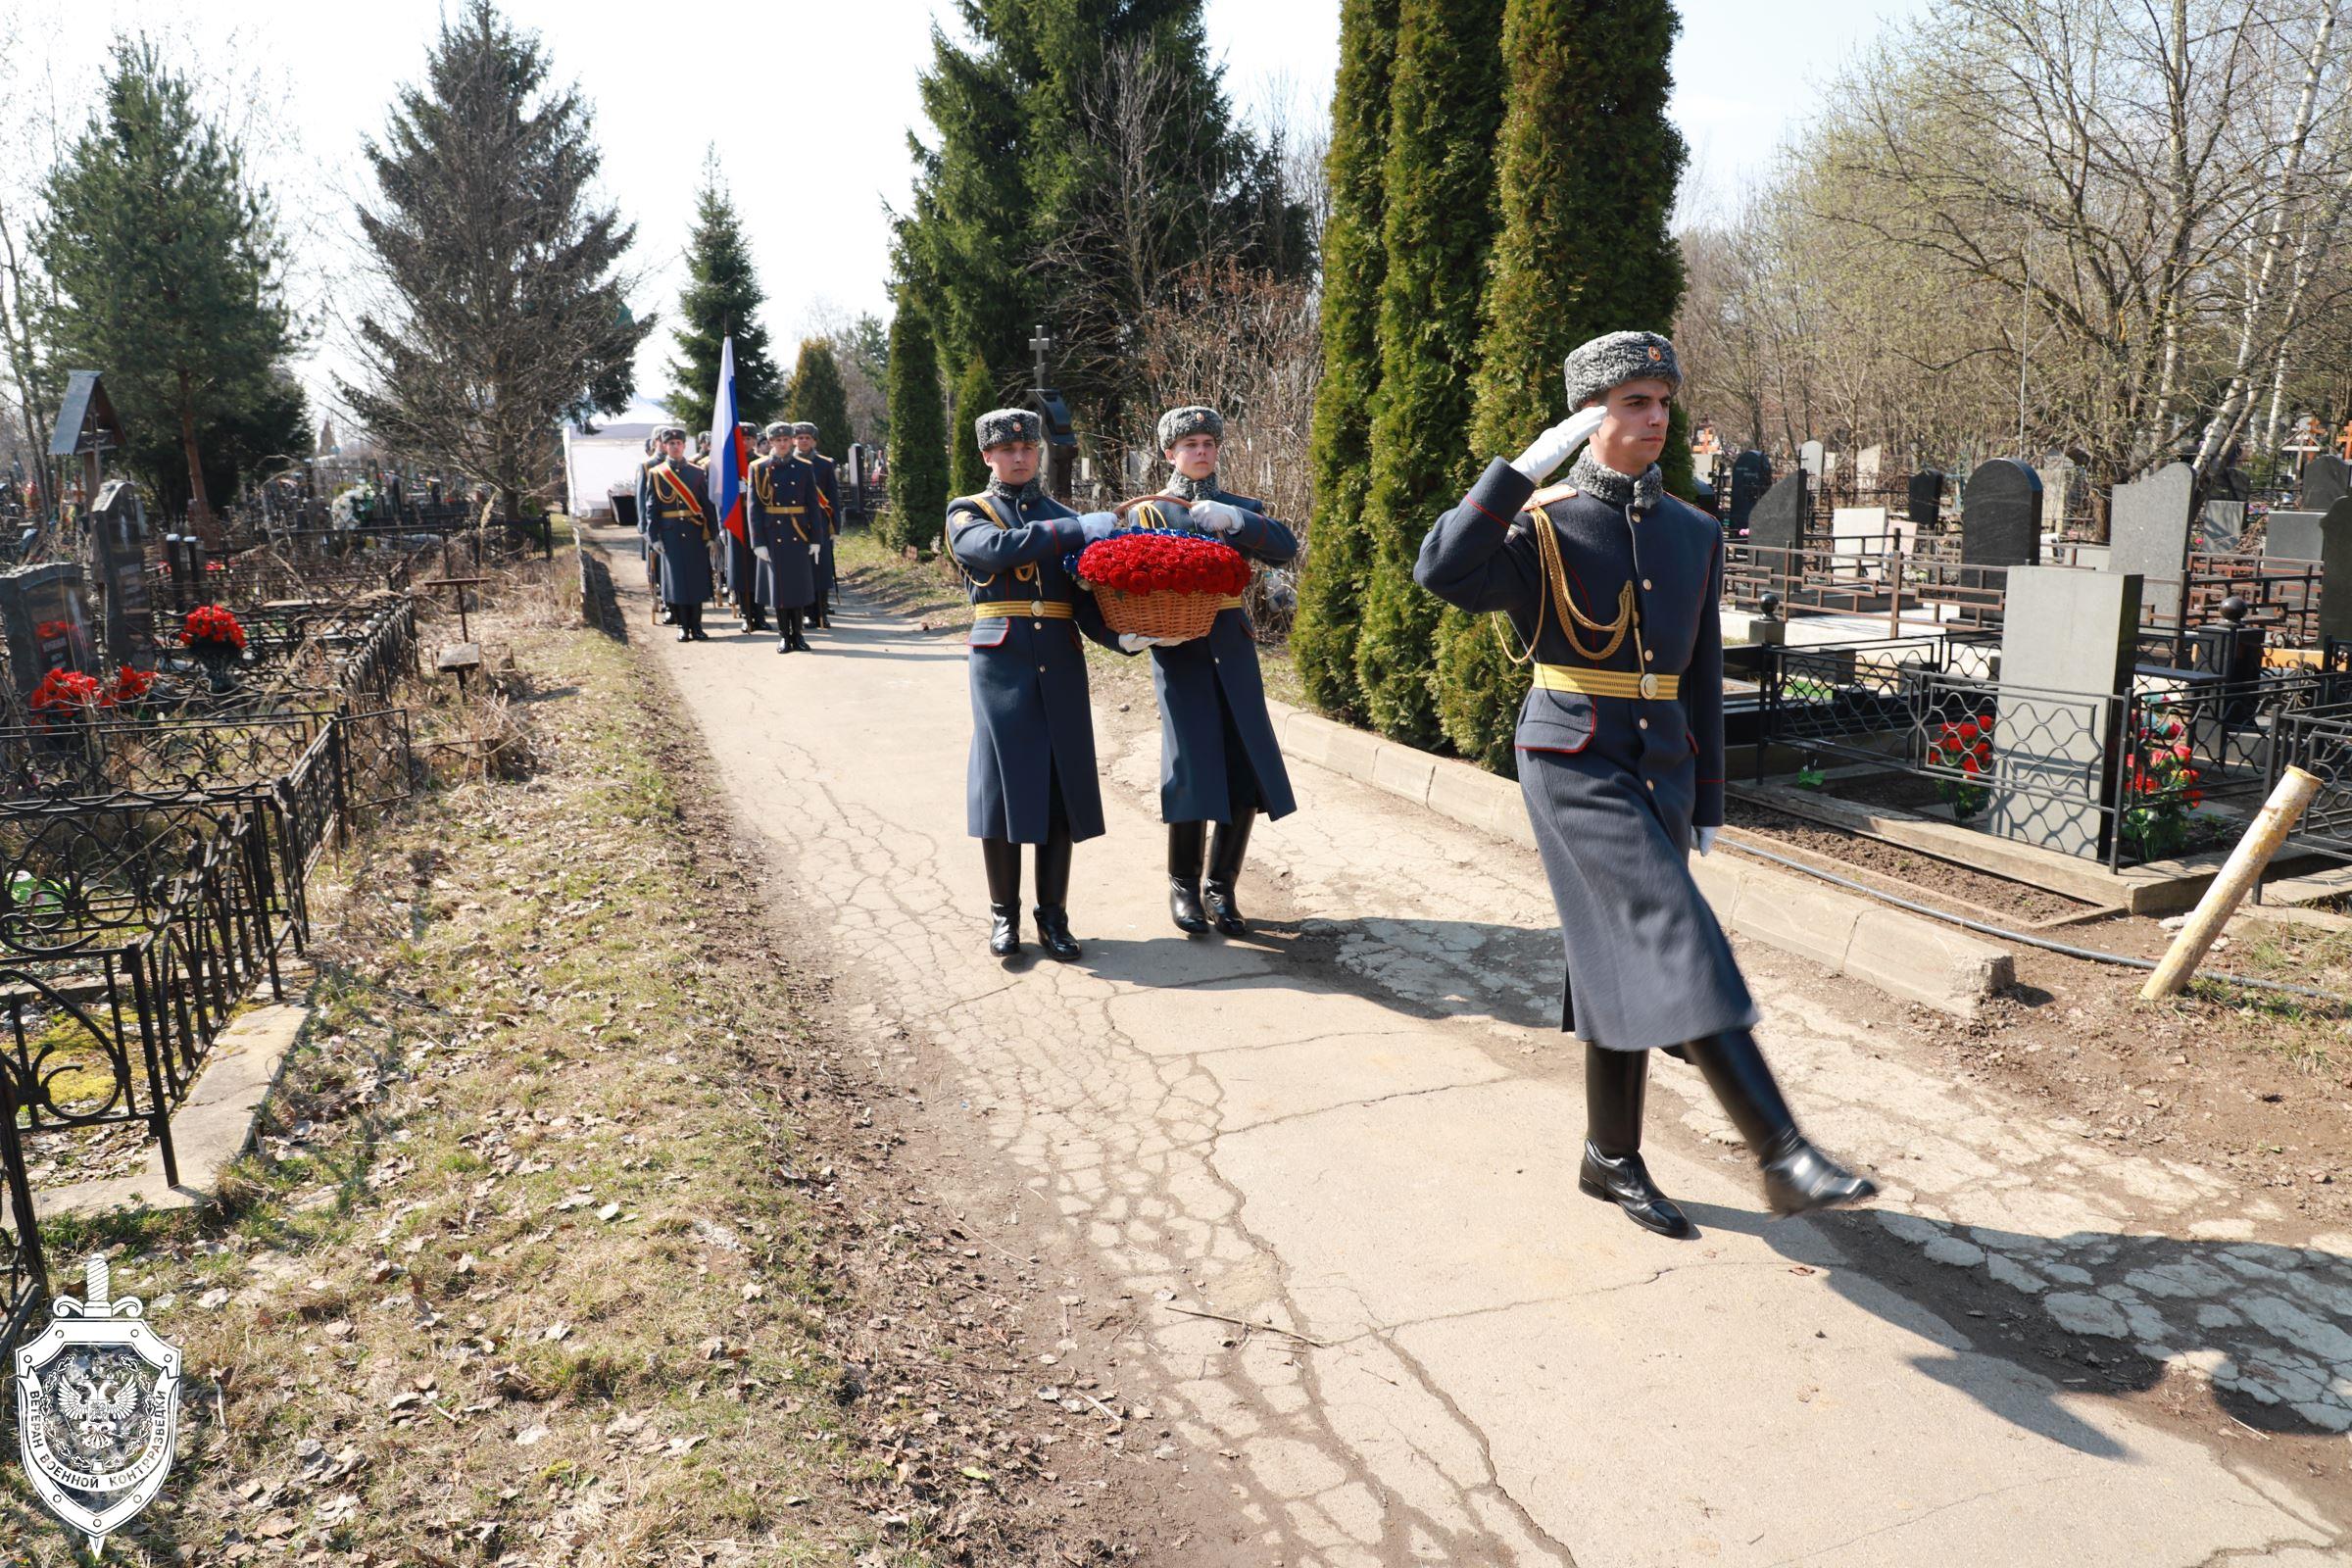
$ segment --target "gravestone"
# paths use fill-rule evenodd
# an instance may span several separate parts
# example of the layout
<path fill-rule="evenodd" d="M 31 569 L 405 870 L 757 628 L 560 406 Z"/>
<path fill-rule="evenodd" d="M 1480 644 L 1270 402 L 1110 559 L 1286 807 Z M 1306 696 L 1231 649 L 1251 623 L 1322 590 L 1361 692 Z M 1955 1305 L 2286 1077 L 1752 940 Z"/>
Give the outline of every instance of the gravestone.
<path fill-rule="evenodd" d="M 1801 548 L 1810 508 L 1809 475 L 1801 468 L 1779 479 L 1754 505 L 1748 519 L 1748 541 L 1751 546 L 1787 551 Z"/>
<path fill-rule="evenodd" d="M 2032 466 L 2016 460 L 1993 459 L 1979 466 L 1968 479 L 1963 494 L 1961 562 L 1968 564 L 2014 566 L 2039 564 L 2043 496 L 2040 480 Z"/>
<path fill-rule="evenodd" d="M 2238 551 L 2244 525 L 2246 507 L 2242 501 L 2213 500 L 2207 502 L 2198 518 L 2192 541 L 2192 550 L 2220 554 L 2233 554 Z"/>
<path fill-rule="evenodd" d="M 2163 626 L 2179 624 L 2190 533 L 2190 511 L 2195 485 L 2194 469 L 2185 463 L 2173 463 L 2144 478 L 2117 485 L 2112 497 L 2109 571 L 2143 576 L 2143 598 Z"/>
<path fill-rule="evenodd" d="M 2321 560 L 2323 513 L 2298 511 L 2273 511 L 2268 515 L 2262 553 L 2266 561 L 2312 562 Z"/>
<path fill-rule="evenodd" d="M 61 667 L 96 674 L 97 664 L 85 596 L 83 570 L 78 563 L 50 563 L 0 574 L 0 633 L 5 635 L 11 672 L 20 697 L 28 696 L 46 674 Z"/>
<path fill-rule="evenodd" d="M 147 528 L 138 490 L 127 480 L 113 480 L 102 486 L 91 515 L 91 533 L 105 612 L 104 625 L 107 656 L 115 663 L 152 669 L 155 659 L 154 617 L 145 564 Z"/>
<path fill-rule="evenodd" d="M 1728 523 L 1736 531 L 1749 526 L 1752 509 L 1774 483 L 1771 462 L 1764 453 L 1752 449 L 1740 453 L 1733 463 Z"/>
<path fill-rule="evenodd" d="M 1874 445 L 1857 452 L 1854 463 L 1856 492 L 1869 492 L 1880 488 L 1883 454 L 1881 446 Z"/>
<path fill-rule="evenodd" d="M 2075 466 L 2070 460 L 2059 458 L 2047 466 L 2035 469 L 2043 488 L 2043 515 L 2052 531 L 2061 530 L 2068 516 L 2074 486 L 2078 476 Z"/>
<path fill-rule="evenodd" d="M 2332 454 L 2323 454 L 2314 458 L 2304 469 L 2301 478 L 2299 510 L 2325 513 L 2338 500 L 2352 493 L 2352 465 Z"/>
<path fill-rule="evenodd" d="M 2242 505 L 2251 501 L 2253 488 L 2250 474 L 2242 467 L 2229 466 L 2213 479 L 2209 500 L 2233 502 Z"/>
<path fill-rule="evenodd" d="M 1915 473 L 1908 479 L 1906 514 L 1910 521 L 1922 528 L 1933 530 L 1938 525 L 1940 518 L 1940 499 L 1944 476 L 1936 470 L 1927 469 Z"/>
<path fill-rule="evenodd" d="M 2318 631 L 2323 639 L 2352 640 L 2352 496 L 2337 500 L 2322 517 L 2319 557 L 2323 564 Z"/>
<path fill-rule="evenodd" d="M 2136 654 L 2142 579 L 2136 574 L 2028 566 L 2009 571 L 2002 638 L 2001 692 L 1994 719 L 1987 829 L 1999 836 L 2077 856 L 2096 857 L 2105 850 L 2103 805 L 2113 800 L 2116 761 L 2107 745 L 2113 695 L 2125 691 Z"/>
<path fill-rule="evenodd" d="M 1825 450 L 1823 443 L 1818 440 L 1807 440 L 1799 447 L 1799 466 L 1802 470 L 1817 480 L 1825 473 L 1824 464 Z"/>

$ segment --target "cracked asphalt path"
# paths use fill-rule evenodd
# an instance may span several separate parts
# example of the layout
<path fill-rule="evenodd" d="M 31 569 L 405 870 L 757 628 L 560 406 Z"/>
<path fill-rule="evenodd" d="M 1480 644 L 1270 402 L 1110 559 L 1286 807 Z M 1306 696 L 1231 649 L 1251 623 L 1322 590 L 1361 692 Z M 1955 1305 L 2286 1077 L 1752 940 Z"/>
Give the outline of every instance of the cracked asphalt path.
<path fill-rule="evenodd" d="M 2352 1237 L 2292 1237 L 2278 1210 L 2237 1202 L 2211 1172 L 2091 1143 L 2083 1131 L 1955 1085 L 1883 1028 L 1894 1005 L 1781 956 L 1741 950 L 1767 1019 L 1762 1036 L 1811 1132 L 1887 1185 L 1877 1211 L 1771 1221 L 1725 1122 L 1690 1073 L 1663 1060 L 1653 1073 L 1650 1165 L 1705 1232 L 1692 1244 L 1652 1239 L 1575 1192 L 1582 1054 L 1556 1034 L 1557 937 L 1535 857 L 1302 764 L 1298 815 L 1258 828 L 1246 894 L 1257 941 L 1187 940 L 1167 925 L 1155 796 L 1158 735 L 1141 712 L 1098 711 L 1109 836 L 1080 846 L 1071 902 L 1083 961 L 989 958 L 981 864 L 961 826 L 968 713 L 961 638 L 851 607 L 814 655 L 779 658 L 765 635 L 653 645 L 719 764 L 737 813 L 776 858 L 779 901 L 819 899 L 829 953 L 960 1095 L 924 1105 L 992 1155 L 1125 1297 L 1117 1377 L 1181 1442 L 1134 1461 L 1204 1481 L 1232 1539 L 1214 1555 L 1164 1543 L 1152 1560 L 1354 1565 L 2062 1564 L 2069 1568 L 2344 1561 L 2346 1524 L 2332 1498 L 2208 1434 L 2238 1416 L 2341 1467 L 2352 1403 Z M 2207 1419 L 2170 1419 L 2129 1396 L 2178 1380 Z M 606 530 L 634 629 L 646 624 L 633 549 Z M 2035 1346 L 2100 1345 L 2078 1378 Z M 1177 1305 L 1278 1326 L 1305 1339 L 1177 1313 Z"/>

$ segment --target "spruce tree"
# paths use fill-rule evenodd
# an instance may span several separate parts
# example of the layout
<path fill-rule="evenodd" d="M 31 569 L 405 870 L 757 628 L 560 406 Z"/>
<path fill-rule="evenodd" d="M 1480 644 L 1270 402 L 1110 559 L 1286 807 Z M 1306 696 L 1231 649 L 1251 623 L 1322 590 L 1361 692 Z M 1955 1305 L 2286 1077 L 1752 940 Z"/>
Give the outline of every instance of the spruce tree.
<path fill-rule="evenodd" d="M 1685 144 L 1667 115 L 1670 52 L 1680 24 L 1669 0 L 1508 0 L 1501 32 L 1508 86 L 1494 180 L 1501 219 L 1483 303 L 1470 448 L 1485 456 L 1513 454 L 1569 412 L 1562 405 L 1561 362 L 1578 344 L 1614 330 L 1670 331 L 1684 288 L 1680 249 L 1667 229 L 1685 158 Z M 1489 617 L 1446 611 L 1439 638 L 1438 694 L 1446 736 L 1459 753 L 1500 772 L 1515 772 L 1512 733 L 1529 675 L 1506 657 Z M 1667 442 L 1668 485 L 1689 495 L 1687 436 Z"/>
<path fill-rule="evenodd" d="M 663 404 L 670 416 L 698 431 L 710 428 L 723 341 L 732 334 L 737 404 L 741 418 L 762 422 L 783 403 L 782 379 L 758 314 L 764 302 L 737 216 L 712 150 L 707 152 L 686 252 L 688 278 L 680 298 L 679 321 L 673 335 L 677 353 L 666 368 L 672 384 Z"/>
<path fill-rule="evenodd" d="M 53 296 L 42 323 L 52 363 L 98 368 L 133 444 L 125 456 L 167 502 L 184 501 L 196 525 L 210 531 L 209 477 L 234 479 L 208 460 L 232 429 L 257 423 L 271 434 L 307 424 L 299 394 L 274 375 L 298 341 L 282 292 L 285 257 L 268 193 L 249 179 L 240 147 L 200 113 L 186 77 L 168 67 L 154 43 L 118 42 L 95 113 L 46 180 L 44 215 L 33 231 L 33 246 Z"/>
<path fill-rule="evenodd" d="M 1384 174 L 1386 262 L 1378 328 L 1381 379 L 1371 425 L 1371 482 L 1367 507 L 1374 557 L 1355 660 L 1367 716 L 1382 733 L 1409 745 L 1429 747 L 1441 738 L 1433 685 L 1439 602 L 1410 580 L 1414 558 L 1429 521 L 1465 487 L 1475 471 L 1469 435 L 1481 287 L 1494 232 L 1494 143 L 1502 113 L 1500 57 L 1495 45 L 1503 0 L 1399 0 L 1390 140 Z"/>
<path fill-rule="evenodd" d="M 1309 700 L 1325 712 L 1354 723 L 1364 718 L 1355 665 L 1356 637 L 1372 556 L 1363 509 L 1370 468 L 1370 409 L 1379 382 L 1378 309 L 1384 267 L 1382 163 L 1387 138 L 1397 0 L 1342 0 L 1340 60 L 1327 162 L 1329 209 L 1323 233 L 1322 368 L 1310 438 L 1315 506 L 1300 580 L 1298 610 L 1291 640 L 1294 657 Z"/>
<path fill-rule="evenodd" d="M 783 398 L 786 418 L 817 425 L 818 452 L 838 459 L 852 439 L 846 390 L 839 365 L 829 341 L 820 337 L 802 340 L 793 376 Z"/>
<path fill-rule="evenodd" d="M 895 548 L 936 545 L 941 535 L 948 499 L 947 457 L 948 432 L 943 406 L 938 357 L 930 321 L 904 285 L 890 327 L 887 371 L 889 416 L 888 486 L 891 508 L 881 523 L 884 540 Z"/>
<path fill-rule="evenodd" d="M 956 496 L 972 495 L 984 488 L 990 475 L 969 433 L 978 416 L 997 407 L 996 385 L 983 359 L 974 354 L 956 385 L 948 442 L 951 494 Z"/>
<path fill-rule="evenodd" d="M 635 230 L 590 199 L 600 165 L 589 110 L 574 89 L 548 87 L 551 64 L 536 35 L 516 31 L 488 0 L 467 0 L 443 24 L 427 56 L 425 81 L 399 89 L 382 140 L 364 149 L 381 197 L 359 214 L 376 297 L 360 315 L 357 333 L 368 360 L 361 384 L 339 383 L 355 414 L 388 450 L 497 488 L 513 517 L 522 494 L 552 490 L 554 431 L 561 422 L 624 409 L 634 388 L 634 354 L 655 323 L 633 319 L 625 302 L 631 279 L 616 270 Z"/>

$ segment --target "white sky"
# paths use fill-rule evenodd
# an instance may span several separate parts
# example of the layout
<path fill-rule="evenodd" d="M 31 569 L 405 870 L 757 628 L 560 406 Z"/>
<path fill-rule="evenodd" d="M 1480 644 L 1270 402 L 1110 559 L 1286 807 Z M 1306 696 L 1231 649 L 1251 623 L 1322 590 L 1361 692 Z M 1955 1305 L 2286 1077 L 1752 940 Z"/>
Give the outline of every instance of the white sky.
<path fill-rule="evenodd" d="M 543 34 L 560 75 L 576 81 L 595 109 L 607 192 L 639 226 L 640 311 L 671 312 L 683 270 L 679 253 L 705 144 L 715 143 L 770 301 L 762 319 L 786 360 L 812 317 L 826 311 L 886 314 L 887 230 L 882 204 L 904 205 L 910 177 L 905 133 L 921 119 L 914 75 L 928 59 L 931 17 L 953 9 L 929 0 L 707 8 L 590 0 L 502 0 L 509 17 Z M 441 13 L 441 0 L 0 0 L 0 14 L 14 23 L 18 85 L 49 79 L 68 106 L 94 81 L 113 33 L 144 29 L 166 35 L 181 56 L 254 74 L 266 83 L 274 142 L 259 163 L 282 207 L 308 223 L 297 294 L 308 310 L 331 311 L 333 271 L 353 194 L 363 188 L 358 143 L 378 130 L 395 84 L 416 79 Z M 1684 0 L 1674 112 L 1691 145 L 1696 193 L 1735 191 L 1817 103 L 1825 77 L 1889 16 L 1919 12 L 1928 0 Z M 1229 94 L 1247 112 L 1276 101 L 1317 117 L 1327 105 L 1336 64 L 1339 0 L 1205 0 L 1210 37 L 1227 66 Z M 331 326 L 302 370 L 317 402 L 327 402 L 327 369 L 343 363 Z M 640 393 L 663 391 L 667 334 L 658 331 L 640 358 Z M 680 24 L 707 13 L 726 17 L 733 30 L 716 48 Z M 62 130 L 70 137 L 83 117 L 69 108 Z"/>

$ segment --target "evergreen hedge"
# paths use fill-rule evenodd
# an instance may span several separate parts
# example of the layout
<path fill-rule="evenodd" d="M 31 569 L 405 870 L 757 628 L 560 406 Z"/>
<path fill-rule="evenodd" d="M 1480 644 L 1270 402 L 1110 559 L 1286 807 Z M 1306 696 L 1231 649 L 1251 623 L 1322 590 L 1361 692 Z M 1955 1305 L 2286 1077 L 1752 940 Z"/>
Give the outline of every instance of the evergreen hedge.
<path fill-rule="evenodd" d="M 891 508 L 878 521 L 878 531 L 891 547 L 935 546 L 942 536 L 949 494 L 946 454 L 947 433 L 937 352 L 930 321 L 920 309 L 903 296 L 890 327 L 886 393 L 889 411 L 888 486 Z"/>
<path fill-rule="evenodd" d="M 1331 202 L 1323 235 L 1324 281 L 1321 302 L 1322 369 L 1310 437 L 1315 505 L 1299 585 L 1292 652 L 1308 699 L 1323 711 L 1352 723 L 1364 718 L 1354 662 L 1362 598 L 1368 586 L 1372 554 L 1363 510 L 1370 470 L 1370 406 L 1379 382 L 1378 309 L 1385 265 L 1382 165 L 1387 136 L 1398 0 L 1342 0 L 1340 62 L 1326 168 Z"/>
<path fill-rule="evenodd" d="M 986 486 L 989 475 L 976 445 L 973 425 L 979 415 L 996 408 L 996 384 L 986 361 L 976 353 L 969 359 L 956 386 L 953 411 L 948 433 L 948 459 L 951 497 L 974 495 Z"/>
<path fill-rule="evenodd" d="M 1367 510 L 1374 557 L 1354 660 L 1366 715 L 1381 733 L 1406 744 L 1429 748 L 1442 742 L 1434 681 L 1439 602 L 1411 581 L 1412 563 L 1430 519 L 1464 489 L 1477 467 L 1469 438 L 1482 283 L 1494 230 L 1494 143 L 1502 115 L 1501 0 L 1400 0 L 1391 99 L 1391 130 L 1385 170 L 1384 274 L 1379 313 L 1380 385 L 1372 405 L 1370 488 Z"/>

